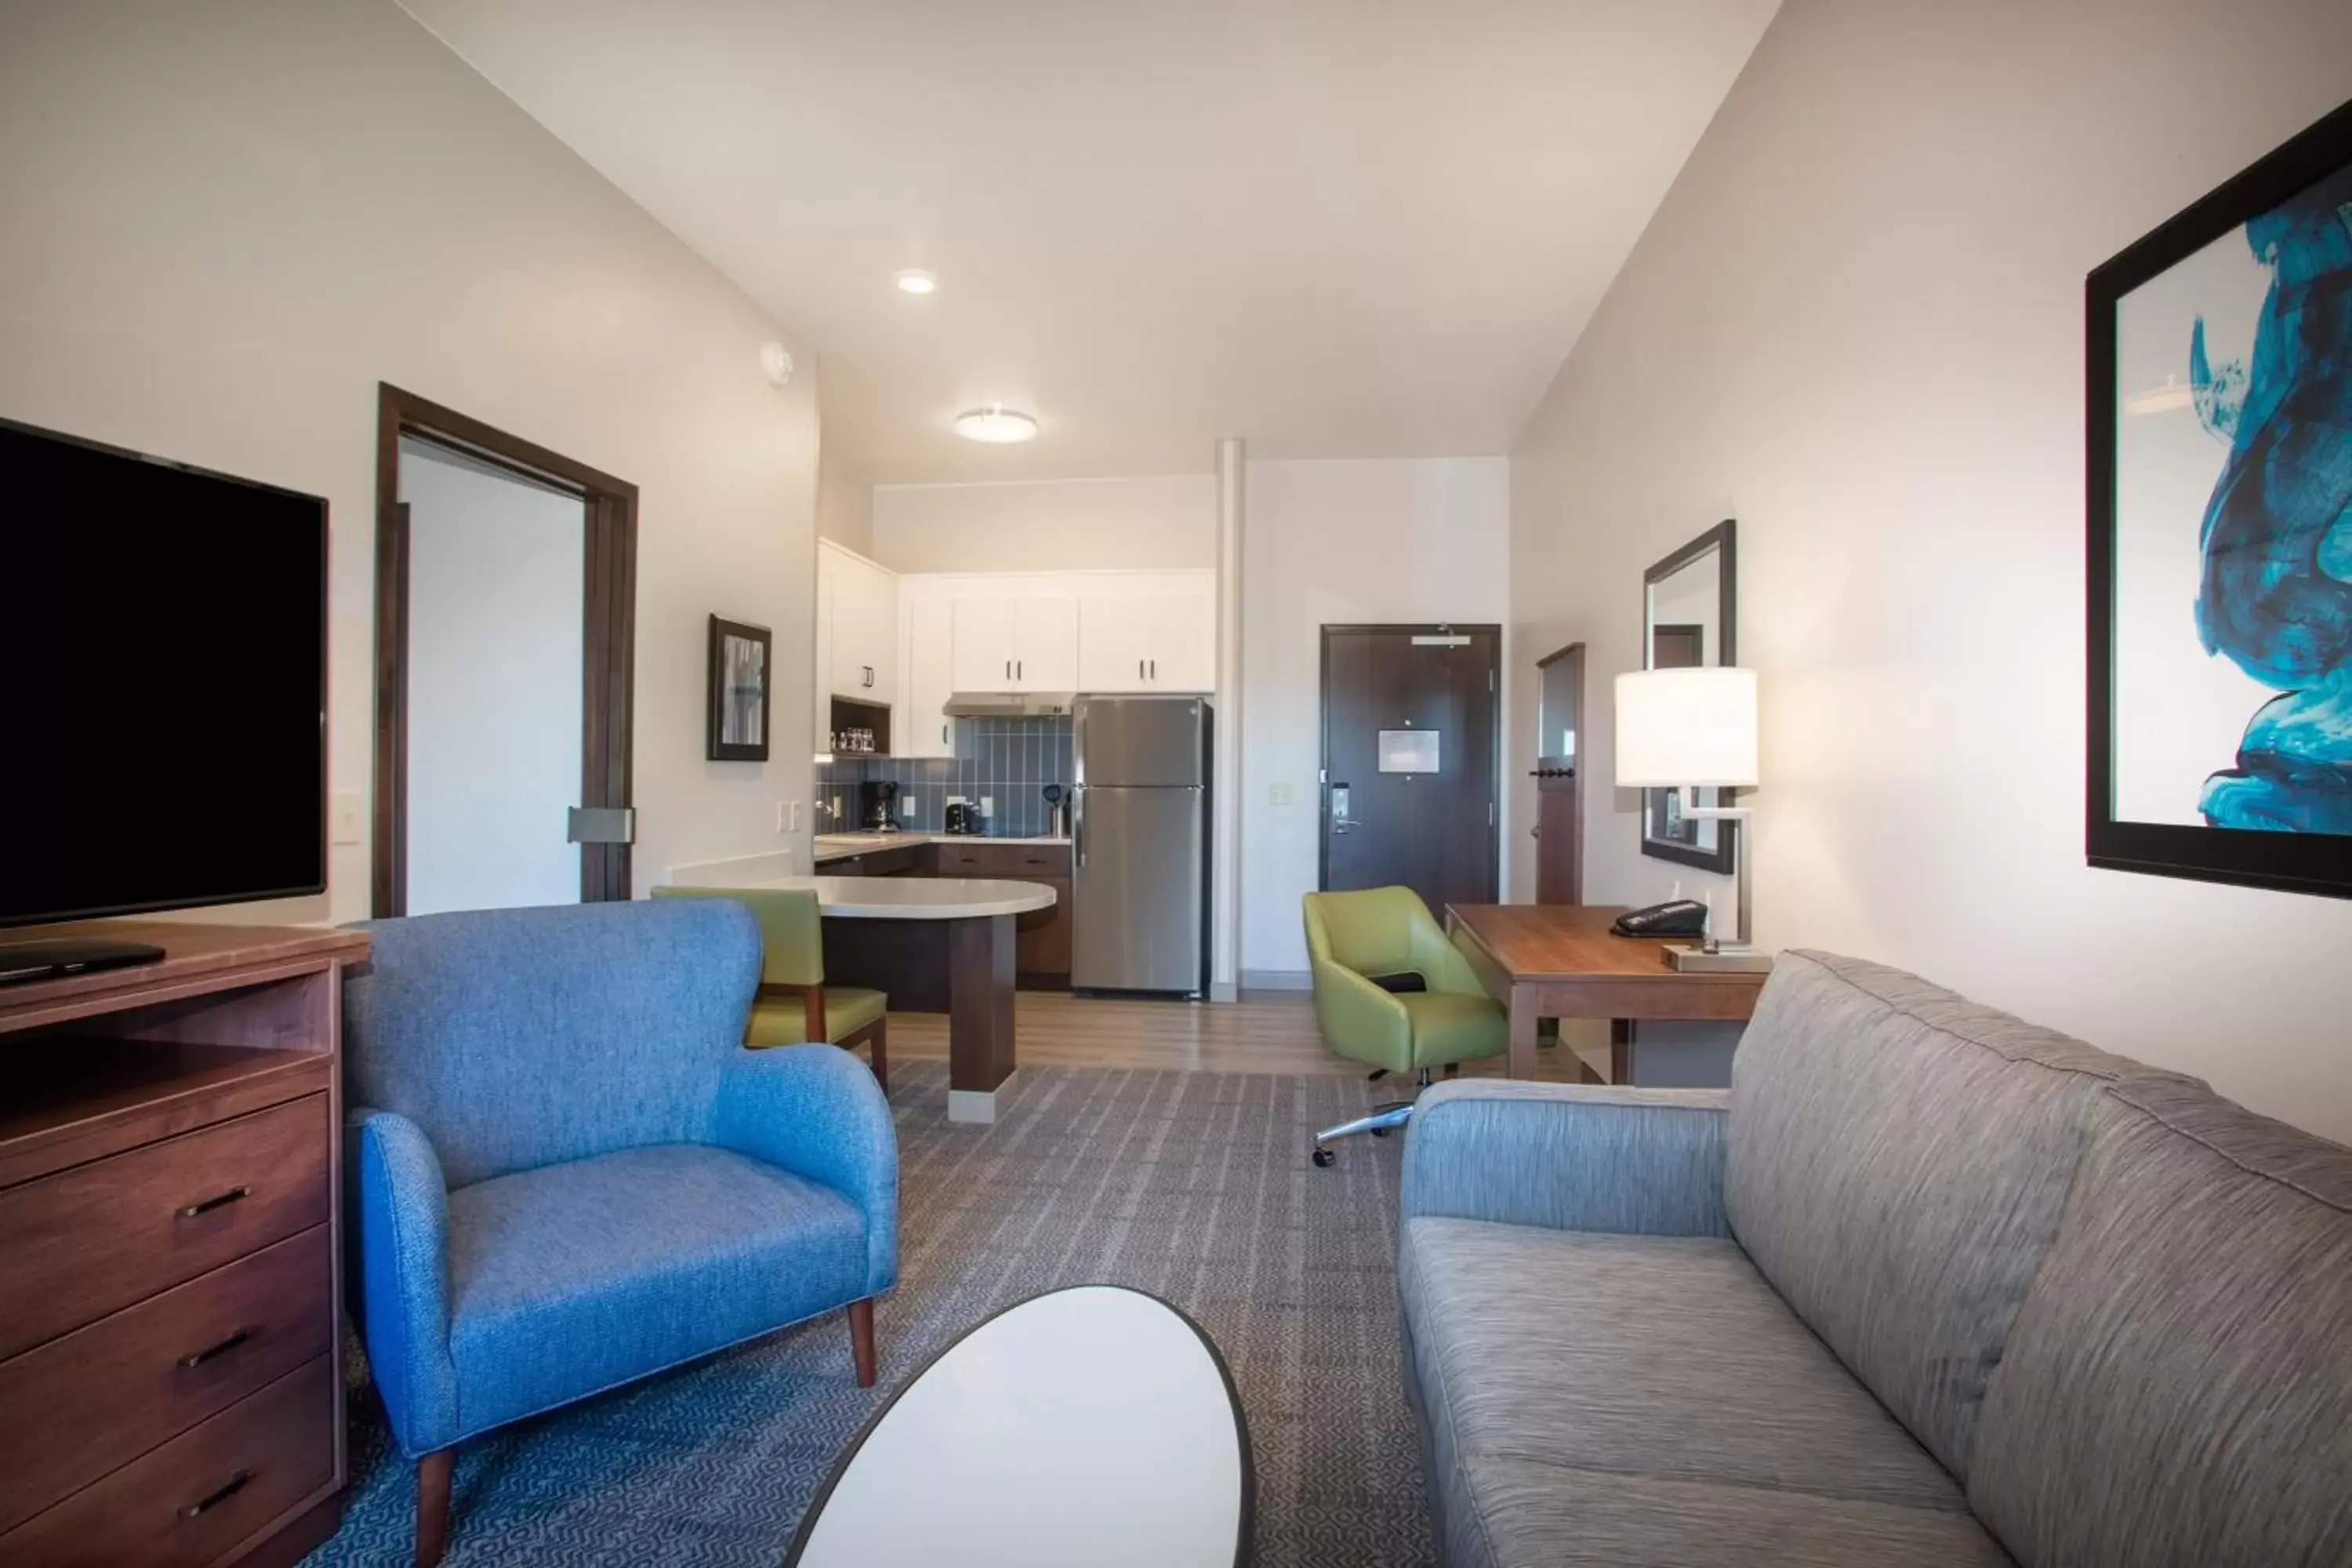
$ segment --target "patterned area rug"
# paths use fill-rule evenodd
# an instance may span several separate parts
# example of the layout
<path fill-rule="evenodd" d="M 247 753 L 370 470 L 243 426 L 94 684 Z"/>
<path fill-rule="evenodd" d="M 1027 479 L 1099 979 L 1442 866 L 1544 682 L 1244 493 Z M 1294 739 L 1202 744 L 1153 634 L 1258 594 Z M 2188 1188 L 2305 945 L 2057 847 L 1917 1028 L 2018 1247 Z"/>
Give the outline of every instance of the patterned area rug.
<path fill-rule="evenodd" d="M 908 1061 L 893 1076 L 902 1169 L 901 1283 L 877 1310 L 883 1388 L 854 1387 L 846 1328 L 838 1314 L 466 1446 L 457 1463 L 450 1568 L 499 1564 L 698 1564 L 775 1568 L 832 1461 L 886 1393 L 956 1335 L 1011 1302 L 1060 1285 L 1115 1281 L 1162 1295 L 1202 1325 L 1231 1365 L 1249 1418 L 1257 1473 L 1256 1562 L 1265 1568 L 1426 1564 L 1434 1561 L 1399 1362 L 1393 1266 L 1400 1140 L 1349 1139 L 1334 1168 L 1316 1171 L 1306 1158 L 1312 1130 L 1358 1113 L 1376 1097 L 1362 1079 L 1035 1069 L 1022 1073 L 1007 1115 L 991 1129 L 948 1125 L 944 1062 Z M 413 1471 L 390 1451 L 379 1407 L 366 1394 L 354 1400 L 353 1491 L 342 1531 L 307 1561 L 315 1566 L 405 1563 L 412 1550 Z"/>

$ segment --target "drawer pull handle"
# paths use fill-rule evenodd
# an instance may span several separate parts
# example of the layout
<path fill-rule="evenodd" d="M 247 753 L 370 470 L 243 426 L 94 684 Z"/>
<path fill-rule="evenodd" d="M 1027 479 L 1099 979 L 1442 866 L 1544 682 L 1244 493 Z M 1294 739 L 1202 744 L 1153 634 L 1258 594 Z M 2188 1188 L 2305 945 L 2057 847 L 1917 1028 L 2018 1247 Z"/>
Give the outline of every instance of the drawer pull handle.
<path fill-rule="evenodd" d="M 197 1217 L 249 1196 L 250 1187 L 241 1185 L 203 1201 L 184 1206 L 177 1211 L 178 1218 L 186 1219 Z"/>
<path fill-rule="evenodd" d="M 217 1343 L 181 1358 L 178 1364 L 184 1369 L 194 1369 L 236 1349 L 248 1341 L 256 1331 L 248 1327 L 239 1329 Z"/>
<path fill-rule="evenodd" d="M 240 1469 L 233 1474 L 229 1480 L 205 1498 L 180 1509 L 180 1517 L 184 1520 L 193 1520 L 230 1499 L 248 1484 L 253 1478 L 251 1471 Z"/>

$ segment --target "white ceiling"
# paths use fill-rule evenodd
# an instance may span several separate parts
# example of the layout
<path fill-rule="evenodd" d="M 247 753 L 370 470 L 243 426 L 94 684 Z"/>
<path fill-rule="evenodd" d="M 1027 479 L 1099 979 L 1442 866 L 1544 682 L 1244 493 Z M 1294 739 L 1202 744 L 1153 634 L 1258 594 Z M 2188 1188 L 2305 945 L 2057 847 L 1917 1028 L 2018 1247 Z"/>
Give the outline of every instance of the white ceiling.
<path fill-rule="evenodd" d="M 1777 0 L 402 0 L 411 13 L 818 351 L 826 443 L 877 483 L 1204 471 L 1216 437 L 1240 434 L 1260 457 L 1440 456 L 1506 451 L 1775 12 Z M 997 399 L 1035 414 L 1043 434 L 1026 447 L 981 447 L 949 432 L 960 410 Z M 940 292 L 915 300 L 892 287 L 899 268 L 935 270 Z"/>

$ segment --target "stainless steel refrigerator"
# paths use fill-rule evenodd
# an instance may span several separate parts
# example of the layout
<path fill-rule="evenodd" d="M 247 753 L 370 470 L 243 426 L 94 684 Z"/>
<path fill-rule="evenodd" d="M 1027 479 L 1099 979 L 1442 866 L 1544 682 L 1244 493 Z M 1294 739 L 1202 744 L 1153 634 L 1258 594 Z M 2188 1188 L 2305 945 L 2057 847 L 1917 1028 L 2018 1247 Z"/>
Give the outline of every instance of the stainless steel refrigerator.
<path fill-rule="evenodd" d="M 1207 990 L 1212 715 L 1210 704 L 1200 698 L 1079 697 L 1074 706 L 1075 785 L 1072 985 L 1076 990 L 1161 992 L 1204 997 Z"/>

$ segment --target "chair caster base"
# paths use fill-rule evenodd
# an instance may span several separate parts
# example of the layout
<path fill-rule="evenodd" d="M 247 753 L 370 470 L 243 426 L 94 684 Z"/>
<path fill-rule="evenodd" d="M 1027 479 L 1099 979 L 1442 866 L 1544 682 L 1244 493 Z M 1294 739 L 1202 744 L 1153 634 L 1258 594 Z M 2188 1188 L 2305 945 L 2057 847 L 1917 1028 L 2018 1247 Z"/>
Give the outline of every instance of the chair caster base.
<path fill-rule="evenodd" d="M 1329 1168 L 1335 1162 L 1336 1156 L 1334 1151 L 1328 1148 L 1318 1146 L 1312 1151 L 1311 1159 L 1314 1165 L 1319 1168 Z"/>

